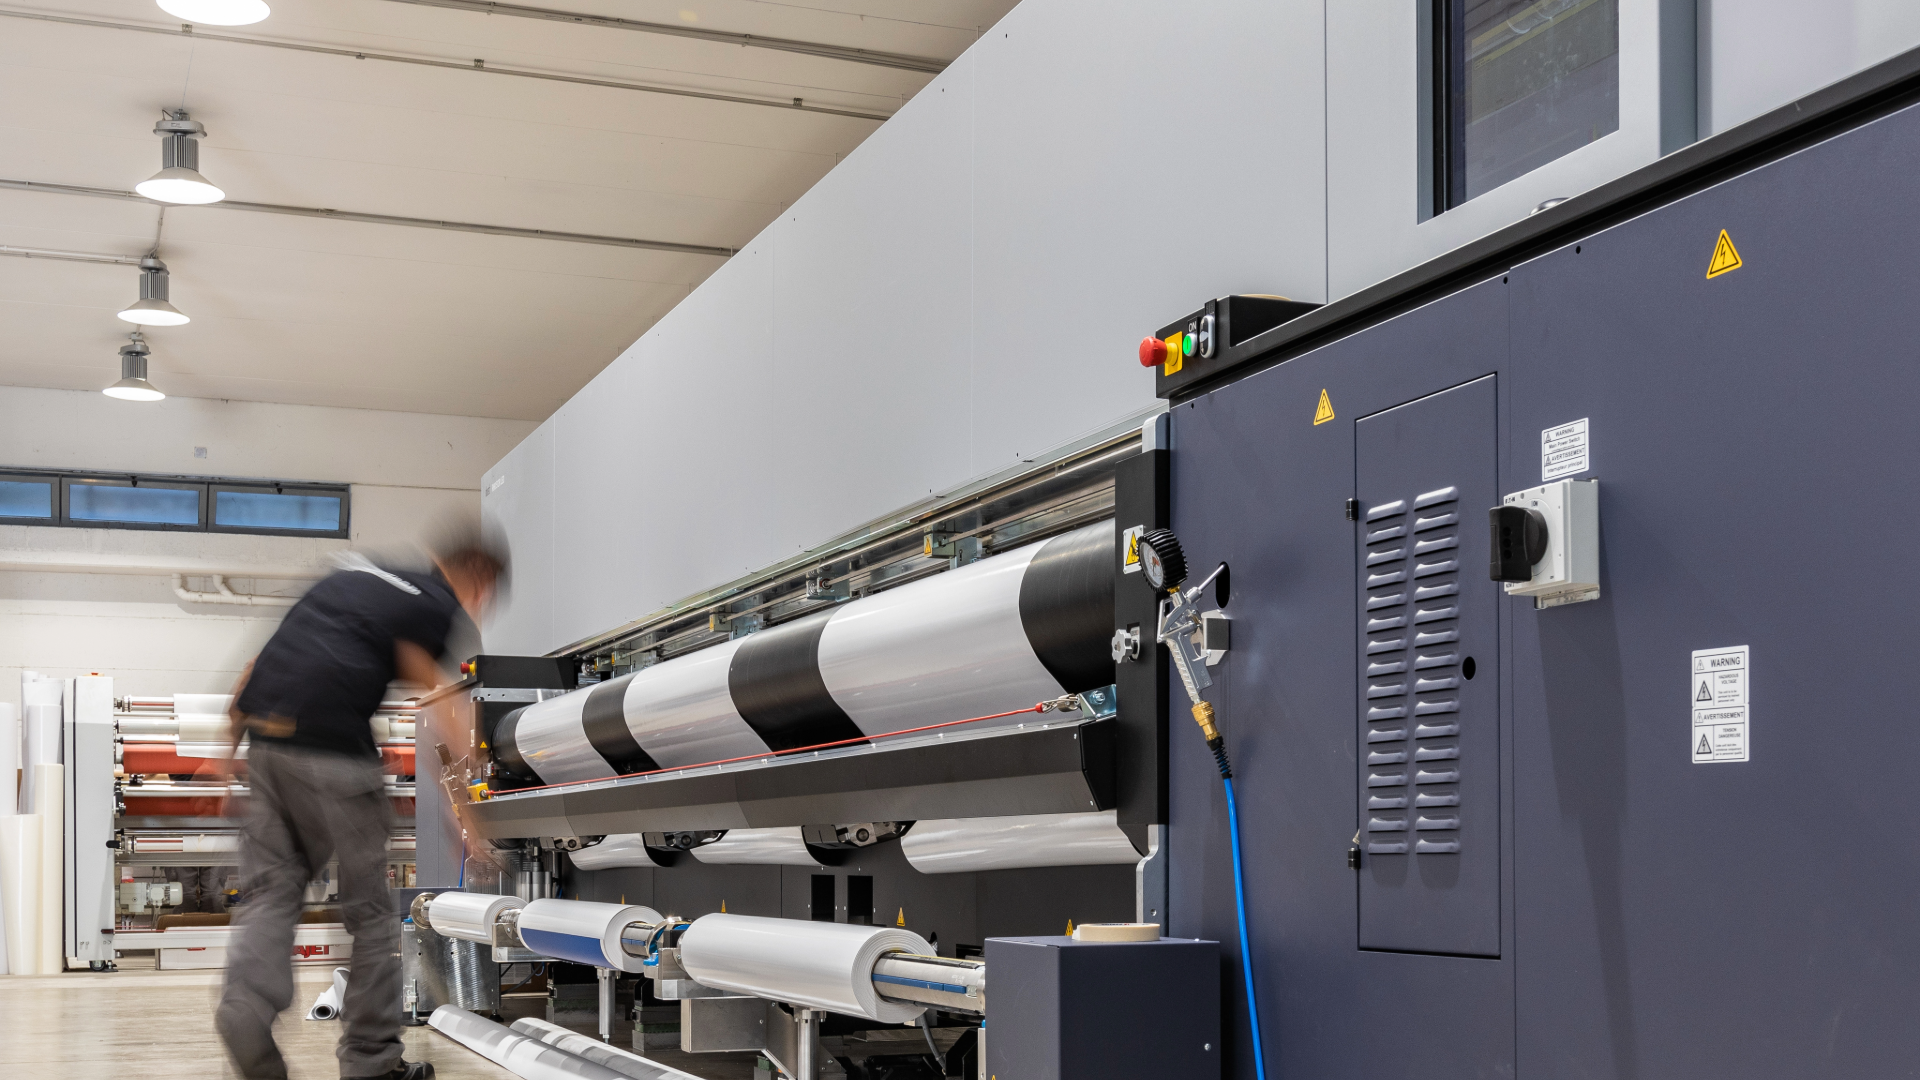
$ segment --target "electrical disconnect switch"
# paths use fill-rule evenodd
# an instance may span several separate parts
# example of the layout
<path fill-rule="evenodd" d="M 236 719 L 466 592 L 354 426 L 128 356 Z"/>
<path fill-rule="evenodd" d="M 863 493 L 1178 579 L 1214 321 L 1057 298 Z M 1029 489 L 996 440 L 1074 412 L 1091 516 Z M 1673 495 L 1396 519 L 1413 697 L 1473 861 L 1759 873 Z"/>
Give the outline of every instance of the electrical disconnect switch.
<path fill-rule="evenodd" d="M 1597 599 L 1600 595 L 1598 549 L 1598 480 L 1561 480 L 1504 496 L 1501 506 L 1489 510 L 1490 542 L 1490 577 L 1504 583 L 1508 595 L 1532 596 L 1538 609 Z"/>

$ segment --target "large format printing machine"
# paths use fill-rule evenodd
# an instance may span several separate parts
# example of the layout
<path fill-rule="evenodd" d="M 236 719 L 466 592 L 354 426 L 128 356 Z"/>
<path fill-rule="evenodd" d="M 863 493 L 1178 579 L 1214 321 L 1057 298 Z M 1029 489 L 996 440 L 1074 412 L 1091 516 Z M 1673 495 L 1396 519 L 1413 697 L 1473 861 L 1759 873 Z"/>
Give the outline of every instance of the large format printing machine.
<path fill-rule="evenodd" d="M 1915 228 L 1920 191 L 1920 57 L 1902 56 L 1335 304 L 1317 307 L 1257 295 L 1218 298 L 1149 335 L 1139 350 L 1170 409 L 1141 428 L 793 564 L 544 658 L 483 657 L 419 714 L 419 743 L 442 777 L 418 786 L 419 888 L 400 892 L 412 949 L 466 959 L 467 973 L 409 993 L 409 1009 L 528 1080 L 687 1076 L 643 1057 L 673 1012 L 680 1053 L 754 1049 L 784 1075 L 1066 1077 L 1879 1076 L 1905 1074 L 1919 1055 L 1920 936 L 1912 932 L 1914 790 L 1900 767 L 1917 753 L 1901 564 L 1834 555 L 1916 532 Z M 496 1025 L 500 966 L 532 963 L 592 996 L 602 1040 L 530 1017 Z M 621 1001 L 632 1003 L 636 1053 L 606 1043 Z"/>

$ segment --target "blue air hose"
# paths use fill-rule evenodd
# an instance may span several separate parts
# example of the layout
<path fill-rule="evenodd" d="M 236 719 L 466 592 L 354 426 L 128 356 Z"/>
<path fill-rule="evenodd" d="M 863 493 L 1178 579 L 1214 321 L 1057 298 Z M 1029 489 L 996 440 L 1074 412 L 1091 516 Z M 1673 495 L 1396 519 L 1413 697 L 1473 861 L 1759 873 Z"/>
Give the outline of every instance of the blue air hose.
<path fill-rule="evenodd" d="M 1230 770 L 1223 768 L 1223 781 L 1226 797 L 1231 846 L 1239 937 L 1256 1077 L 1264 1080 L 1264 1054 L 1260 1020 L 1256 1002 L 1253 966 L 1248 927 L 1241 845 L 1234 791 Z"/>

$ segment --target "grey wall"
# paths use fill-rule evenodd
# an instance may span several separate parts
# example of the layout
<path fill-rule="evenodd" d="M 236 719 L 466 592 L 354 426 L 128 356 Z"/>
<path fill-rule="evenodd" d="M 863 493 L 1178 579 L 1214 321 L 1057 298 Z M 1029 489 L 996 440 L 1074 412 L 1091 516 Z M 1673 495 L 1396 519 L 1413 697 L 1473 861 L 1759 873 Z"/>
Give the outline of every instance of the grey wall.
<path fill-rule="evenodd" d="M 1132 359 L 1139 336 L 1217 294 L 1270 291 L 1316 302 L 1343 296 L 1520 218 L 1545 198 L 1574 194 L 1652 161 L 1662 152 L 1662 112 L 1690 102 L 1715 131 L 1920 42 L 1920 7 L 1909 0 L 1621 0 L 1621 130 L 1452 211 L 1423 222 L 1418 206 L 1421 91 L 1417 5 L 1356 0 L 1232 0 L 1175 8 L 1135 1 L 1026 0 L 836 169 L 486 475 L 483 506 L 509 530 L 518 558 L 514 593 L 488 632 L 494 651 L 550 652 L 791 555 L 873 518 L 1019 464 L 1152 408 L 1151 378 Z"/>

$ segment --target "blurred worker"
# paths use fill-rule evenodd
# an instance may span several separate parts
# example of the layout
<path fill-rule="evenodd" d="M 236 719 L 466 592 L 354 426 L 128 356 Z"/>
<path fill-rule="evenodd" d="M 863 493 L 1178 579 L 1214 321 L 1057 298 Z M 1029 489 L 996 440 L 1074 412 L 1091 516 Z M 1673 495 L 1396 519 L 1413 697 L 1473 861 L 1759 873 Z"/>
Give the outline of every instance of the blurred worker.
<path fill-rule="evenodd" d="M 505 546 L 471 527 L 454 531 L 434 545 L 431 571 L 385 568 L 355 554 L 305 594 L 242 676 L 233 706 L 235 747 L 246 732 L 251 799 L 242 844 L 244 910 L 238 942 L 231 949 L 215 1025 L 245 1080 L 284 1080 L 289 1072 L 270 1031 L 274 1018 L 292 1002 L 291 952 L 305 888 L 336 857 L 343 922 L 355 939 L 337 1052 L 341 1077 L 427 1080 L 433 1066 L 402 1061 L 402 978 L 398 951 L 399 921 L 387 889 L 386 859 L 393 817 L 369 720 L 396 678 L 431 690 L 444 682 L 439 664 L 452 637 L 469 637 L 509 567 Z"/>

